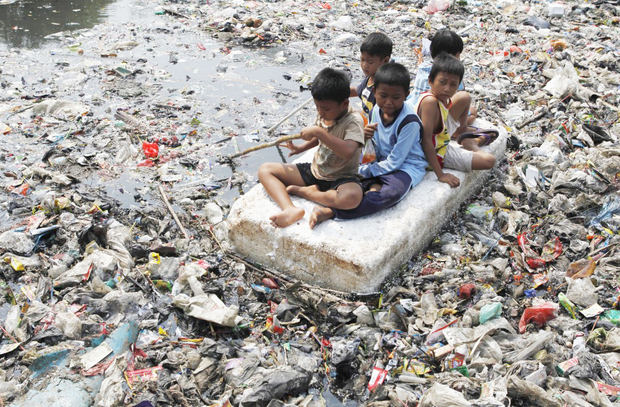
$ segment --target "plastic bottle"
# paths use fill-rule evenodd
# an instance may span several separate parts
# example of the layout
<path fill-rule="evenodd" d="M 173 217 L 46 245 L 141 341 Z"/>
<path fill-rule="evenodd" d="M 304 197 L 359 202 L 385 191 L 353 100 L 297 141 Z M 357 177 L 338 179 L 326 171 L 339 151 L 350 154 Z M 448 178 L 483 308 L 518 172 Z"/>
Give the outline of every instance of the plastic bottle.
<path fill-rule="evenodd" d="M 500 316 L 502 311 L 502 304 L 498 302 L 494 302 L 486 305 L 482 307 L 480 311 L 479 320 L 480 324 L 483 324 L 489 320 L 496 318 Z"/>
<path fill-rule="evenodd" d="M 580 332 L 576 334 L 572 344 L 573 356 L 574 357 L 578 356 L 580 353 L 586 350 L 586 340 L 584 334 L 585 333 Z"/>

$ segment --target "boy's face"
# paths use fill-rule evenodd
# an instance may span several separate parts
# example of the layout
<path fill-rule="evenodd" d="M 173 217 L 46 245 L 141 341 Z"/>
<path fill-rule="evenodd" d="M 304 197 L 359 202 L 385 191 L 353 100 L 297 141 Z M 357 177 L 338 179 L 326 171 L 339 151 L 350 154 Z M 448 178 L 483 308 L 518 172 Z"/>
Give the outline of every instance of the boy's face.
<path fill-rule="evenodd" d="M 319 115 L 323 120 L 332 121 L 337 119 L 341 117 L 348 109 L 349 104 L 349 100 L 347 99 L 342 102 L 331 100 L 316 100 L 315 98 L 314 102 L 317 109 Z"/>
<path fill-rule="evenodd" d="M 460 79 L 458 75 L 448 73 L 444 72 L 439 72 L 432 81 L 429 79 L 430 88 L 433 95 L 439 99 L 444 102 L 451 98 L 456 92 L 460 83 Z"/>
<path fill-rule="evenodd" d="M 372 55 L 366 52 L 361 52 L 361 68 L 363 72 L 366 77 L 374 77 L 375 74 L 378 68 L 382 65 L 389 62 L 389 56 L 383 57 Z"/>
<path fill-rule="evenodd" d="M 397 85 L 390 85 L 381 83 L 376 87 L 375 92 L 376 104 L 379 106 L 383 113 L 389 116 L 394 116 L 402 107 L 409 92 L 402 87 Z"/>

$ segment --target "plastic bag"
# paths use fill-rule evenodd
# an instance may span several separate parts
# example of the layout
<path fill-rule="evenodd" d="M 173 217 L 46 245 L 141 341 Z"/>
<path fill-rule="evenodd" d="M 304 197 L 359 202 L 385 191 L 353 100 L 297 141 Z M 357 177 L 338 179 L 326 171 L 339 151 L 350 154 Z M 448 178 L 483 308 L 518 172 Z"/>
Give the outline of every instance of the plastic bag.
<path fill-rule="evenodd" d="M 519 331 L 522 335 L 526 330 L 527 324 L 534 321 L 537 325 L 542 326 L 548 321 L 556 317 L 556 312 L 558 309 L 558 305 L 554 303 L 550 302 L 546 302 L 537 306 L 526 308 L 520 320 L 519 325 Z"/>
<path fill-rule="evenodd" d="M 527 231 L 518 235 L 517 239 L 519 246 L 524 254 L 525 260 L 528 266 L 535 269 L 542 267 L 546 264 L 555 260 L 562 254 L 563 246 L 561 242 L 557 236 L 546 243 L 543 248 L 540 256 L 538 256 L 534 250 L 529 247 L 527 236 Z"/>
<path fill-rule="evenodd" d="M 367 140 L 364 146 L 362 156 L 362 164 L 367 164 L 375 161 L 376 159 L 376 152 L 372 138 Z"/>
<path fill-rule="evenodd" d="M 598 302 L 598 296 L 596 292 L 596 288 L 593 284 L 590 278 L 586 277 L 586 278 L 577 279 L 575 280 L 567 279 L 569 286 L 566 295 L 572 302 L 580 306 L 588 307 Z"/>
<path fill-rule="evenodd" d="M 479 321 L 481 325 L 490 320 L 496 318 L 500 316 L 502 312 L 502 304 L 498 302 L 493 302 L 482 307 L 480 311 Z"/>
<path fill-rule="evenodd" d="M 445 11 L 450 5 L 450 1 L 448 0 L 430 0 L 426 7 L 425 6 L 425 11 L 429 14 L 433 14 L 437 12 Z"/>
<path fill-rule="evenodd" d="M 157 143 L 153 143 L 143 142 L 142 144 L 142 148 L 144 153 L 146 157 L 151 158 L 157 158 L 157 157 L 159 153 L 159 148 Z"/>
<path fill-rule="evenodd" d="M 419 407 L 438 407 L 442 406 L 463 407 L 467 407 L 473 405 L 468 401 L 466 400 L 462 393 L 447 386 L 436 382 L 424 395 L 420 401 Z"/>

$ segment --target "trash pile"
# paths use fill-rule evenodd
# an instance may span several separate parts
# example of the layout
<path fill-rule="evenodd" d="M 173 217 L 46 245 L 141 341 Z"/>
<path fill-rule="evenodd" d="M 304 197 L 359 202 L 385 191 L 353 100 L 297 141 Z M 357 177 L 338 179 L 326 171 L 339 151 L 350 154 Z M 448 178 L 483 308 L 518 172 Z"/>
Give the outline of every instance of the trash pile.
<path fill-rule="evenodd" d="M 619 11 L 617 2 L 430 1 L 310 3 L 288 1 L 162 2 L 146 23 L 58 34 L 52 57 L 35 66 L 37 51 L 3 52 L 0 105 L 2 204 L 0 208 L 0 404 L 66 406 L 317 405 L 502 406 L 620 406 L 620 233 Z M 227 248 L 225 219 L 229 201 L 255 184 L 257 164 L 277 155 L 221 160 L 258 139 L 286 98 L 307 98 L 307 80 L 327 63 L 348 70 L 359 80 L 358 46 L 365 34 L 381 28 L 395 41 L 394 57 L 413 71 L 425 56 L 424 39 L 447 24 L 465 39 L 465 87 L 472 92 L 481 115 L 505 127 L 511 136 L 505 158 L 484 186 L 434 242 L 375 294 L 343 293 L 309 285 L 241 259 Z M 239 78 L 238 65 L 255 68 L 270 58 L 282 67 L 295 66 L 284 78 L 288 87 L 257 88 L 262 96 L 235 94 L 230 77 Z M 214 77 L 236 96 L 207 95 L 217 88 L 208 77 L 186 79 L 174 69 L 210 51 Z M 313 109 L 305 109 L 282 130 L 311 122 Z M 200 37 L 206 33 L 219 41 L 212 44 Z M 277 47 L 275 57 L 259 47 Z"/>

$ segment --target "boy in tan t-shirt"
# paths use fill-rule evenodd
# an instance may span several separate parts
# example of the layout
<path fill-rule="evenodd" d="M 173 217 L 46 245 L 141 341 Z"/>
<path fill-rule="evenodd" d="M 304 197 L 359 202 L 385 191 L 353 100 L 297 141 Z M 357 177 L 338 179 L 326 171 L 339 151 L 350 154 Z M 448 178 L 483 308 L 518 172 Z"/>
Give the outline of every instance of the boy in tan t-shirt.
<path fill-rule="evenodd" d="M 293 164 L 267 163 L 261 165 L 258 172 L 259 179 L 267 192 L 283 211 L 269 218 L 276 227 L 287 227 L 304 217 L 304 210 L 293 205 L 289 194 L 299 194 L 321 205 L 336 209 L 355 209 L 360 203 L 363 196 L 361 184 L 357 175 L 362 147 L 364 143 L 363 120 L 359 114 L 350 110 L 349 105 L 350 82 L 344 73 L 330 68 L 324 68 L 314 79 L 311 90 L 318 113 L 317 125 L 302 129 L 301 134 L 306 143 L 295 145 L 291 142 L 285 144 L 291 151 L 290 155 L 298 154 L 318 145 L 312 164 L 308 163 Z M 316 221 L 315 210 L 310 218 L 310 226 L 314 227 Z"/>

